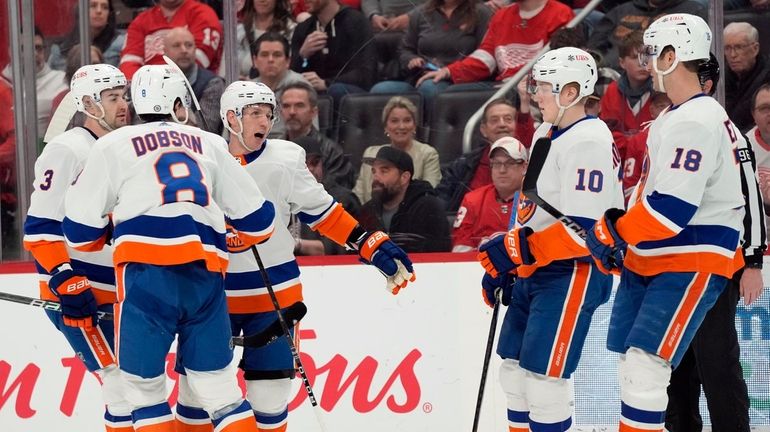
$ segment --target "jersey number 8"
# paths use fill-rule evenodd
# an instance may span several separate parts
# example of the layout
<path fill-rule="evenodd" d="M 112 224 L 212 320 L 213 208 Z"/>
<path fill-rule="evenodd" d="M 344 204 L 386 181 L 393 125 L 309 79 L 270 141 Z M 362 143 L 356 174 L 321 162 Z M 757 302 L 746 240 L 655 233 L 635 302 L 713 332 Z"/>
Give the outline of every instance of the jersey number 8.
<path fill-rule="evenodd" d="M 166 204 L 183 201 L 191 202 L 206 207 L 209 203 L 209 195 L 207 187 L 203 182 L 203 174 L 197 162 L 190 156 L 183 152 L 169 152 L 161 155 L 155 163 L 155 168 L 158 180 L 163 185 L 162 192 L 162 203 Z"/>

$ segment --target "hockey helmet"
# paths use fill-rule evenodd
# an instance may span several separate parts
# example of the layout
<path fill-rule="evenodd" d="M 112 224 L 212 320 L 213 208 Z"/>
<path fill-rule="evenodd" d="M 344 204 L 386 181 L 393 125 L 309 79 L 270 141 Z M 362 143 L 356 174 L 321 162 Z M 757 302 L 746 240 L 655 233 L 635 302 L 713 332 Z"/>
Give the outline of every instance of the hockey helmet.
<path fill-rule="evenodd" d="M 177 98 L 181 100 L 184 107 L 189 110 L 191 106 L 191 98 L 184 75 L 178 70 L 167 65 L 144 65 L 134 74 L 131 85 L 131 96 L 136 114 L 168 114 L 174 116 L 174 104 Z"/>
<path fill-rule="evenodd" d="M 86 112 L 83 100 L 84 96 L 90 96 L 97 104 L 101 104 L 101 93 L 105 90 L 127 86 L 127 81 L 125 75 L 117 68 L 108 64 L 94 64 L 80 67 L 72 76 L 70 87 L 70 92 L 75 104 L 77 111 Z"/>
<path fill-rule="evenodd" d="M 598 78 L 596 63 L 594 57 L 582 49 L 571 47 L 564 47 L 544 53 L 535 63 L 530 74 L 530 92 L 535 93 L 534 83 L 539 81 L 552 84 L 554 94 L 559 94 L 566 84 L 575 83 L 579 84 L 579 97 L 575 100 L 579 100 L 594 93 L 594 88 Z"/>
<path fill-rule="evenodd" d="M 260 104 L 265 104 L 270 105 L 273 111 L 273 120 L 275 117 L 276 101 L 274 93 L 266 84 L 249 81 L 236 81 L 227 86 L 220 99 L 220 116 L 224 125 L 228 125 L 227 116 L 227 111 L 233 111 L 238 120 L 242 118 L 244 108 L 251 105 Z"/>
<path fill-rule="evenodd" d="M 643 38 L 645 46 L 639 56 L 640 65 L 645 66 L 650 59 L 655 60 L 666 46 L 670 46 L 675 50 L 677 61 L 705 60 L 709 59 L 710 49 L 712 41 L 712 33 L 706 22 L 698 16 L 684 13 L 664 15 L 655 21 L 645 30 Z"/>

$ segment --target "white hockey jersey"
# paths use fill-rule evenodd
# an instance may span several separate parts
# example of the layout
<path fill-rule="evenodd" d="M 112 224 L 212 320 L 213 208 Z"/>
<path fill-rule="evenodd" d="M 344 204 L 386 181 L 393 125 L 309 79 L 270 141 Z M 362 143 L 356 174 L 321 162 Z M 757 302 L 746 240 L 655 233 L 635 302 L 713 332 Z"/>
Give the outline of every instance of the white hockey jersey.
<path fill-rule="evenodd" d="M 257 185 L 227 151 L 226 144 L 222 138 L 194 127 L 164 122 L 155 122 L 141 125 L 123 127 L 101 138 L 95 143 L 84 169 L 66 196 L 66 216 L 63 226 L 67 241 L 79 250 L 98 250 L 108 234 L 108 214 L 112 213 L 114 228 L 114 263 L 135 262 L 162 265 L 174 265 L 203 260 L 210 271 L 227 271 L 228 253 L 225 240 L 225 214 L 229 217 L 234 228 L 240 231 L 247 244 L 265 240 L 273 232 L 274 210 L 272 204 L 265 200 Z"/>
<path fill-rule="evenodd" d="M 743 264 L 739 244 L 743 224 L 744 206 L 736 148 L 739 135 L 723 108 L 712 98 L 701 94 L 662 113 L 651 125 L 647 142 L 647 152 L 640 180 L 629 202 L 629 211 L 617 223 L 618 232 L 630 245 L 624 265 L 635 273 L 648 276 L 666 272 L 707 272 L 729 277 Z"/>
<path fill-rule="evenodd" d="M 82 252 L 66 245 L 62 229 L 62 222 L 65 216 L 65 193 L 84 166 L 97 137 L 86 128 L 76 127 L 57 136 L 47 144 L 35 164 L 35 181 L 30 206 L 24 226 L 24 247 L 32 253 L 40 278 L 40 298 L 48 300 L 58 301 L 48 288 L 49 273 L 59 264 L 69 261 L 74 269 L 85 271 L 92 286 L 94 294 L 99 304 L 114 303 L 116 299 L 114 270 L 112 264 L 112 247 L 108 245 L 99 252 Z"/>
<path fill-rule="evenodd" d="M 537 181 L 539 194 L 544 200 L 578 223 L 587 230 L 591 229 L 595 222 L 608 208 L 624 206 L 620 173 L 620 159 L 614 148 L 612 133 L 603 121 L 594 117 L 587 116 L 566 128 L 553 131 L 551 148 Z M 589 260 L 589 253 L 583 240 L 548 213 L 525 197 L 519 201 L 516 226 L 528 226 L 535 232 L 529 238 L 530 250 L 537 260 L 537 266 L 541 267 L 555 260 L 579 258 Z M 544 123 L 535 132 L 532 145 L 537 145 L 537 140 L 551 132 L 552 124 Z M 532 270 L 522 266 L 518 273 L 523 276 Z"/>
<path fill-rule="evenodd" d="M 271 238 L 257 247 L 281 307 L 287 306 L 302 299 L 302 285 L 300 281 L 300 271 L 294 255 L 295 240 L 287 228 L 292 215 L 297 215 L 300 221 L 341 243 L 346 240 L 355 222 L 312 175 L 307 168 L 304 150 L 294 142 L 270 138 L 259 150 L 237 157 L 248 173 L 260 186 L 267 199 L 273 202 L 276 212 L 276 224 L 275 231 Z M 231 254 L 225 285 L 230 313 L 250 313 L 272 311 L 273 307 L 253 254 L 247 251 Z"/>

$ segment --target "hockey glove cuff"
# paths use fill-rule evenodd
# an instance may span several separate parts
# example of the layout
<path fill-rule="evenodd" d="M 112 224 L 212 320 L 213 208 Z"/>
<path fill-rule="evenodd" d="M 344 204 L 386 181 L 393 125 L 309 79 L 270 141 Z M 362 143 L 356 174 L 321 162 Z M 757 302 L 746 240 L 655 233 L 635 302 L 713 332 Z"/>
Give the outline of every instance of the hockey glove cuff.
<path fill-rule="evenodd" d="M 72 327 L 79 327 L 89 331 L 96 325 L 98 313 L 96 300 L 92 291 L 90 283 L 84 272 L 77 270 L 73 270 L 67 263 L 63 269 L 54 273 L 48 282 L 49 288 L 53 293 L 59 297 L 60 302 L 65 325 Z"/>
<path fill-rule="evenodd" d="M 360 258 L 363 263 L 373 265 L 379 269 L 387 278 L 386 289 L 393 294 L 396 294 L 410 282 L 412 282 L 416 279 L 412 263 L 408 256 L 402 249 L 392 242 L 387 234 L 381 231 L 376 231 L 371 233 L 365 233 L 358 242 L 358 249 Z"/>
<path fill-rule="evenodd" d="M 530 265 L 535 263 L 535 259 L 530 252 L 527 237 L 533 233 L 532 229 L 528 227 L 514 229 L 502 236 L 495 237 L 483 245 L 479 248 L 480 252 L 477 258 L 488 274 L 494 278 L 501 274 L 505 274 L 510 272 L 520 265 Z"/>
<path fill-rule="evenodd" d="M 613 273 L 618 273 L 622 269 L 627 247 L 627 243 L 617 232 L 615 227 L 617 220 L 625 214 L 624 210 L 612 208 L 607 210 L 603 216 L 595 223 L 593 229 L 589 230 L 585 241 L 588 249 L 594 260 L 601 271 L 606 274 Z"/>

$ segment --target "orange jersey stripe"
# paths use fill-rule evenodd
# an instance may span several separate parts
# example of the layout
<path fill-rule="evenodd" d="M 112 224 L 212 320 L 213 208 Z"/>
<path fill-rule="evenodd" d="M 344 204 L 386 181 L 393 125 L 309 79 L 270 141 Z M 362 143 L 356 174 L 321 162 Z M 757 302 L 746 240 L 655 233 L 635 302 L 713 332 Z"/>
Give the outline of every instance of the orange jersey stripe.
<path fill-rule="evenodd" d="M 623 263 L 626 268 L 642 276 L 650 276 L 667 272 L 702 272 L 715 274 L 729 278 L 744 265 L 742 254 L 739 248 L 732 259 L 719 254 L 708 252 L 696 252 L 649 256 L 640 256 L 630 249 Z"/>
<path fill-rule="evenodd" d="M 206 264 L 207 269 L 212 272 L 226 272 L 228 260 L 219 256 L 216 252 L 211 252 L 204 250 L 201 244 L 196 241 L 175 245 L 155 245 L 146 243 L 123 241 L 117 246 L 114 253 L 114 261 L 116 265 L 123 263 L 131 262 L 161 265 L 178 265 L 203 260 Z"/>
<path fill-rule="evenodd" d="M 554 343 L 552 349 L 547 375 L 553 377 L 561 377 L 564 371 L 572 339 L 584 300 L 591 271 L 591 266 L 587 263 L 575 263 L 575 269 L 573 272 L 573 279 L 569 288 L 562 313 L 562 319 L 559 325 Z"/>
<path fill-rule="evenodd" d="M 266 292 L 263 294 L 248 296 L 237 296 L 227 295 L 228 312 L 232 314 L 241 314 L 270 311 L 275 310 L 270 297 Z M 275 292 L 279 305 L 283 308 L 291 305 L 303 299 L 302 292 L 302 284 L 299 283 Z"/>
<path fill-rule="evenodd" d="M 254 416 L 253 415 L 247 417 L 236 420 L 226 425 L 225 427 L 216 429 L 217 432 L 259 432 Z"/>
<path fill-rule="evenodd" d="M 24 248 L 29 251 L 37 262 L 49 273 L 60 264 L 71 261 L 64 242 L 62 241 L 51 242 L 47 241 L 28 242 L 24 241 Z"/>
<path fill-rule="evenodd" d="M 658 350 L 661 357 L 669 362 L 672 358 L 677 348 L 685 330 L 695 310 L 702 298 L 711 275 L 707 273 L 697 273 L 693 281 L 687 289 L 683 298 L 667 330 L 664 338 Z"/>
<path fill-rule="evenodd" d="M 517 427 L 509 426 L 509 432 L 529 432 L 529 428 L 527 427 Z"/>
<path fill-rule="evenodd" d="M 620 421 L 619 426 L 619 432 L 662 432 L 663 430 L 662 428 L 648 429 L 643 429 L 632 426 L 627 424 L 622 421 Z"/>
<path fill-rule="evenodd" d="M 189 424 L 178 418 L 176 418 L 175 423 L 176 428 L 176 432 L 213 432 L 214 428 L 212 423 L 200 424 Z"/>
<path fill-rule="evenodd" d="M 103 368 L 115 363 L 114 356 L 104 335 L 100 328 L 97 326 L 89 330 L 82 330 L 86 340 L 101 368 Z"/>
<path fill-rule="evenodd" d="M 562 260 L 585 256 L 589 254 L 585 246 L 577 242 L 567 230 L 563 223 L 557 221 L 541 231 L 536 232 L 529 236 L 528 241 L 531 252 L 535 259 L 538 267 L 543 267 L 557 260 Z"/>
<path fill-rule="evenodd" d="M 106 432 L 134 432 L 134 430 L 133 426 L 117 427 L 113 426 L 105 425 Z"/>
<path fill-rule="evenodd" d="M 338 202 L 334 207 L 321 222 L 317 224 L 315 228 L 319 233 L 332 240 L 339 245 L 344 246 L 353 229 L 359 224 Z"/>
<path fill-rule="evenodd" d="M 616 222 L 616 228 L 617 232 L 628 244 L 635 245 L 643 241 L 649 241 L 660 240 L 672 237 L 678 233 L 663 224 L 654 216 L 649 212 L 643 203 L 639 203 L 630 208 L 628 212 Z"/>
<path fill-rule="evenodd" d="M 117 363 L 120 364 L 119 357 L 120 350 L 119 348 L 120 334 L 121 312 L 122 303 L 125 299 L 125 283 L 124 279 L 125 273 L 125 264 L 116 265 L 116 290 L 117 302 L 114 307 L 114 352 Z"/>

